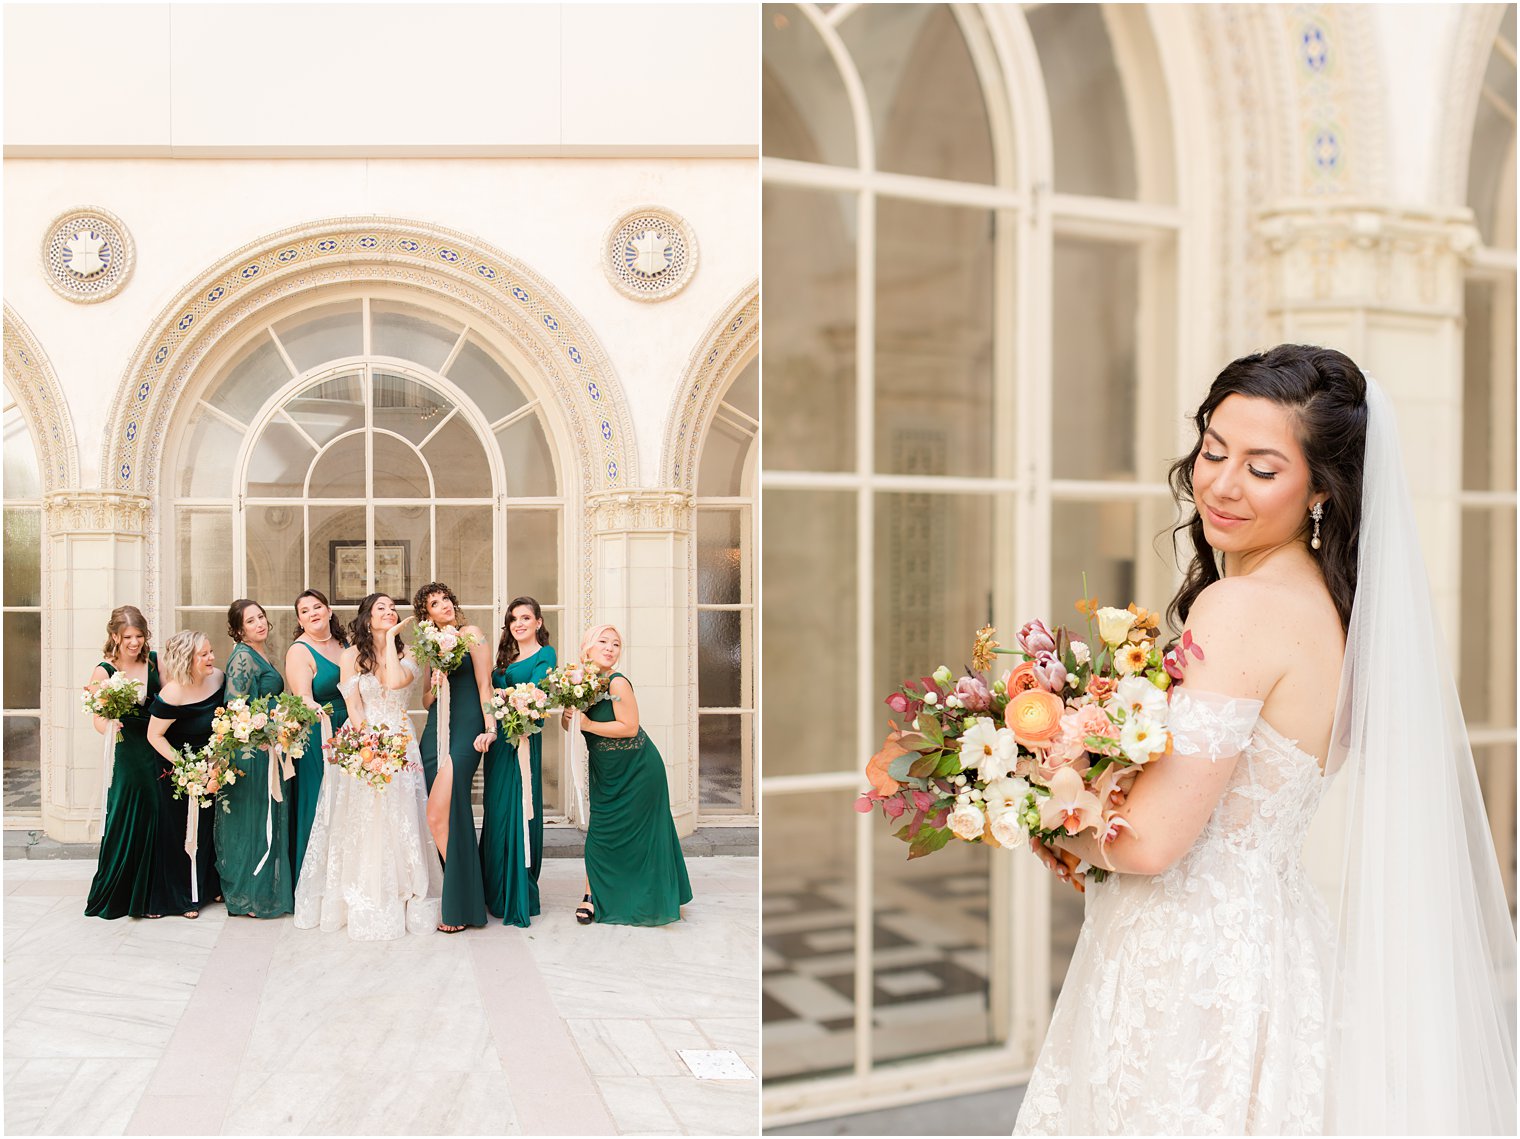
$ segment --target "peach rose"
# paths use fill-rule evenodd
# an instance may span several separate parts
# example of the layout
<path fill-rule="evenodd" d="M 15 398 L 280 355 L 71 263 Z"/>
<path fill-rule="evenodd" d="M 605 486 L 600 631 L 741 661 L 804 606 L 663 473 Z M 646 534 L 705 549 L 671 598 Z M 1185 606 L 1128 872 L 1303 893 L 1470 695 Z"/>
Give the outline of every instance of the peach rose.
<path fill-rule="evenodd" d="M 1117 682 L 1114 678 L 1102 676 L 1092 676 L 1089 680 L 1086 692 L 1100 702 L 1108 699 L 1115 693 Z"/>
<path fill-rule="evenodd" d="M 1016 666 L 1008 675 L 1006 682 L 1007 695 L 1011 698 L 1023 692 L 1036 689 L 1041 687 L 1035 670 L 1033 661 L 1025 661 Z"/>
<path fill-rule="evenodd" d="M 1049 746 L 1059 733 L 1064 704 L 1060 697 L 1036 688 L 1031 688 L 1020 692 L 1008 704 L 1005 714 L 1005 723 L 1013 732 L 1016 740 L 1027 747 L 1042 748 Z"/>
<path fill-rule="evenodd" d="M 898 757 L 909 753 L 910 749 L 902 746 L 900 742 L 904 733 L 895 729 L 888 735 L 881 748 L 869 761 L 866 768 L 866 775 L 874 790 L 883 797 L 895 795 L 904 785 L 888 776 L 888 767 Z"/>

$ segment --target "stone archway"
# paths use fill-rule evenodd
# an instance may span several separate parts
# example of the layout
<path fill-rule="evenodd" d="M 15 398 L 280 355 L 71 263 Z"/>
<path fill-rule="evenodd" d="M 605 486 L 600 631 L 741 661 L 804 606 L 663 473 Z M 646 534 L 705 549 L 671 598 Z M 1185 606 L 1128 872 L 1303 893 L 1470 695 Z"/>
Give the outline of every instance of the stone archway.
<path fill-rule="evenodd" d="M 728 303 L 710 325 L 690 357 L 677 388 L 667 422 L 659 468 L 663 485 L 694 493 L 701 442 L 728 380 L 757 348 L 759 335 L 759 280 L 750 282 Z"/>
<path fill-rule="evenodd" d="M 44 494 L 50 494 L 77 486 L 80 478 L 78 448 L 72 421 L 62 389 L 42 348 L 19 314 L 7 303 L 4 307 L 3 326 L 4 371 L 6 383 L 26 418 L 38 447 Z"/>

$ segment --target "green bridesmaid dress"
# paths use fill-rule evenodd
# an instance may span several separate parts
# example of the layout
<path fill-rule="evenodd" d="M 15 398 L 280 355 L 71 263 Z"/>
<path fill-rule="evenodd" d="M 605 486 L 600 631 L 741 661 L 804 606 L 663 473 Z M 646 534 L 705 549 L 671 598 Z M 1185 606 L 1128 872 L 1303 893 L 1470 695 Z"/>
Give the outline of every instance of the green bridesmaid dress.
<path fill-rule="evenodd" d="M 485 730 L 481 698 L 469 655 L 448 676 L 451 700 L 449 750 L 453 774 L 449 819 L 448 849 L 445 858 L 441 924 L 453 926 L 485 926 L 487 919 L 481 861 L 471 799 L 474 776 L 482 757 L 473 747 L 475 738 Z M 427 787 L 430 794 L 437 772 L 437 723 L 436 702 L 430 711 L 419 746 Z"/>
<path fill-rule="evenodd" d="M 244 773 L 233 785 L 220 793 L 214 824 L 218 874 L 229 914 L 270 918 L 293 912 L 293 882 L 290 845 L 290 783 L 282 786 L 283 801 L 272 803 L 268 790 L 269 749 L 244 749 L 235 764 Z M 245 644 L 235 645 L 226 667 L 226 700 L 277 696 L 284 691 L 283 679 L 271 662 Z"/>
<path fill-rule="evenodd" d="M 189 798 L 174 798 L 168 763 L 155 753 L 161 778 L 157 780 L 160 804 L 155 897 L 165 899 L 162 910 L 155 899 L 153 913 L 174 914 L 201 908 L 221 894 L 216 865 L 213 812 L 218 809 L 214 796 L 200 811 L 196 861 L 197 891 L 192 895 L 189 857 L 185 851 L 185 832 L 190 807 Z M 150 716 L 171 721 L 165 738 L 173 750 L 198 750 L 210 742 L 215 711 L 224 701 L 224 686 L 205 699 L 180 706 L 165 703 L 160 693 L 150 705 Z"/>
<path fill-rule="evenodd" d="M 304 859 L 326 765 L 321 746 L 320 723 L 308 728 L 304 743 L 304 754 L 295 761 L 294 814 L 291 825 L 292 881 L 298 880 Z M 329 660 L 309 644 L 299 641 L 313 656 L 315 672 L 312 685 L 313 697 L 316 704 L 332 704 L 331 727 L 335 734 L 347 721 L 347 707 L 338 689 L 341 673 L 339 666 Z M 292 798 L 288 783 L 285 792 L 287 798 Z"/>
<path fill-rule="evenodd" d="M 521 769 L 516 748 L 498 736 L 485 760 L 481 857 L 487 909 L 508 924 L 527 927 L 530 917 L 541 913 L 537 879 L 542 857 L 543 811 L 542 782 L 542 733 L 530 736 L 529 749 L 533 818 L 526 823 L 531 851 L 524 853 Z M 556 663 L 554 649 L 544 645 L 534 653 L 492 673 L 492 686 L 505 688 L 542 679 Z"/>
<path fill-rule="evenodd" d="M 680 906 L 692 900 L 691 888 L 670 807 L 667 778 L 661 754 L 641 727 L 633 738 L 609 738 L 584 732 L 588 749 L 590 817 L 585 843 L 585 863 L 597 923 L 628 925 L 664 925 L 681 919 Z M 602 723 L 616 719 L 613 700 L 605 698 L 583 713 L 588 720 Z"/>
<path fill-rule="evenodd" d="M 121 739 L 115 744 L 114 765 L 97 868 L 88 896 L 86 915 L 112 919 L 124 916 L 140 917 L 168 912 L 171 899 L 154 896 L 153 891 L 160 804 L 157 783 L 163 760 L 147 742 L 148 710 L 160 687 L 156 654 L 150 652 L 145 700 L 139 709 L 122 716 Z M 110 677 L 117 669 L 106 662 L 100 664 Z"/>

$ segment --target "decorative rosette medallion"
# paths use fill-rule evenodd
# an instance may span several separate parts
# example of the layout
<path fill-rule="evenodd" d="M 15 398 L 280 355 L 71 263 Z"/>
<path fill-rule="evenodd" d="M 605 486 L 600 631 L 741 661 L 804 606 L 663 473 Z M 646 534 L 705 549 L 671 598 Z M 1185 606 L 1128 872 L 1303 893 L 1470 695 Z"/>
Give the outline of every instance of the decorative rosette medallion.
<path fill-rule="evenodd" d="M 644 206 L 624 214 L 610 227 L 604 242 L 603 266 L 611 283 L 625 296 L 639 301 L 659 301 L 675 295 L 688 283 L 696 270 L 698 253 L 695 235 L 686 221 L 672 211 L 658 206 Z"/>
<path fill-rule="evenodd" d="M 43 241 L 41 255 L 44 274 L 50 286 L 63 298 L 79 303 L 99 302 L 115 295 L 126 283 L 133 267 L 134 251 L 130 236 L 123 222 L 110 212 L 94 207 L 77 207 L 60 214 L 49 226 Z"/>

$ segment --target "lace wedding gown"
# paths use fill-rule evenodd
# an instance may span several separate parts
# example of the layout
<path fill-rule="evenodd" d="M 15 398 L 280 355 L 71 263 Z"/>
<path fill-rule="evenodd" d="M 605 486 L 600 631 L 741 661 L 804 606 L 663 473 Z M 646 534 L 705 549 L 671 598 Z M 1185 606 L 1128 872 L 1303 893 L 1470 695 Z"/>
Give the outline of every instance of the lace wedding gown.
<path fill-rule="evenodd" d="M 1314 1134 L 1322 1127 L 1325 1066 L 1325 982 L 1331 962 L 1333 926 L 1301 859 L 1301 848 L 1325 784 L 1318 762 L 1260 718 L 1261 703 L 1181 690 L 1174 696 L 1171 718 L 1175 752 L 1166 762 L 1209 762 L 1211 757 L 1241 754 L 1229 784 L 1195 845 L 1177 865 L 1159 876 L 1116 874 L 1087 888 L 1084 922 L 1036 1069 L 1029 1081 L 1014 1134 Z"/>
<path fill-rule="evenodd" d="M 356 681 L 368 725 L 398 728 L 407 734 L 410 764 L 382 791 L 336 769 L 329 769 L 322 783 L 308 845 L 295 892 L 295 926 L 335 931 L 347 925 L 350 938 L 357 940 L 388 940 L 412 933 L 433 932 L 441 917 L 442 872 L 437 850 L 426 823 L 426 791 L 417 747 L 406 711 L 406 689 L 385 689 L 374 675 L 363 674 Z M 415 680 L 418 669 L 408 658 L 401 662 Z"/>

